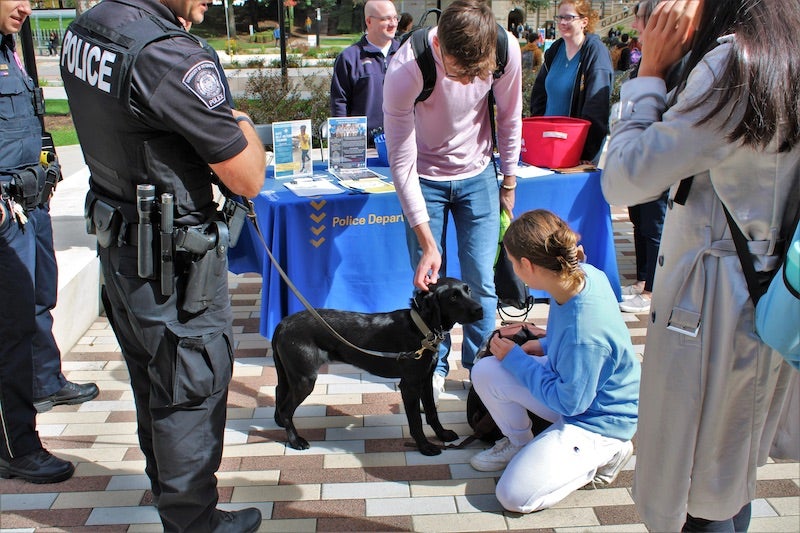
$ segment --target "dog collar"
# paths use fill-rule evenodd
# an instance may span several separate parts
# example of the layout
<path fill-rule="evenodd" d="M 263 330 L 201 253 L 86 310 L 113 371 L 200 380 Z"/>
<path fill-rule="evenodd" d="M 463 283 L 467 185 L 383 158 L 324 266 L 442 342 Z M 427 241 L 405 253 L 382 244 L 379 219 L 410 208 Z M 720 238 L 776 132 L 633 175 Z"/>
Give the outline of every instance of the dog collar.
<path fill-rule="evenodd" d="M 422 341 L 422 347 L 417 353 L 419 354 L 426 349 L 437 352 L 439 344 L 444 340 L 444 334 L 441 332 L 435 332 L 430 329 L 416 310 L 413 307 L 410 311 L 411 317 L 414 323 L 425 337 Z"/>

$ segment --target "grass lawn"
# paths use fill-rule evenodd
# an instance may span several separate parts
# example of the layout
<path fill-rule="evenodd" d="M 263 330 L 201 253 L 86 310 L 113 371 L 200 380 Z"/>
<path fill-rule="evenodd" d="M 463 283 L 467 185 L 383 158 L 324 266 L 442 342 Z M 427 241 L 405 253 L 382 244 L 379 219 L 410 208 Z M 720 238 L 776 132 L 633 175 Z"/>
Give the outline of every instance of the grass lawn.
<path fill-rule="evenodd" d="M 71 117 L 69 107 L 67 100 L 47 100 L 45 107 L 46 110 L 44 120 L 45 126 L 45 130 L 51 133 L 56 147 L 70 145 L 78 144 L 78 139 Z"/>
<path fill-rule="evenodd" d="M 245 55 L 252 54 L 272 54 L 279 53 L 280 49 L 279 43 L 270 37 L 264 42 L 251 42 L 247 36 L 240 36 L 236 39 L 234 58 L 236 53 Z M 334 36 L 320 35 L 320 50 L 328 50 L 332 49 L 337 52 L 354 43 L 360 38 L 360 34 L 347 34 Z M 291 43 L 287 43 L 288 53 L 293 54 L 301 53 L 301 51 L 295 49 L 298 43 L 307 46 L 306 35 L 294 35 L 290 39 Z M 224 36 L 207 37 L 207 40 L 212 47 L 219 51 L 227 51 L 227 42 Z M 311 47 L 312 50 L 317 47 Z"/>

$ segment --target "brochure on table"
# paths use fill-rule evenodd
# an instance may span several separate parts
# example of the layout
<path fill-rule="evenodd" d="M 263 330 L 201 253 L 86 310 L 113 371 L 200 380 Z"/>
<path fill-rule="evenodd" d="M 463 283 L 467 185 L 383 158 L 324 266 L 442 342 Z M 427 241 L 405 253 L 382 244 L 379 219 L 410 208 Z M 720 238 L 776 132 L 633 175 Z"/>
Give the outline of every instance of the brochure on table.
<path fill-rule="evenodd" d="M 310 153 L 312 144 L 312 136 L 311 119 L 279 122 L 272 123 L 274 157 L 273 162 L 274 178 L 292 178 L 309 177 L 313 175 L 313 165 Z"/>
<path fill-rule="evenodd" d="M 296 195 L 300 197 L 314 197 L 322 195 L 327 195 L 340 194 L 346 191 L 339 187 L 330 180 L 328 175 L 316 175 L 312 177 L 299 177 L 283 184 Z"/>
<path fill-rule="evenodd" d="M 348 188 L 370 193 L 392 192 L 395 190 L 391 182 L 387 181 L 387 177 L 379 174 L 367 168 L 367 118 L 363 117 L 332 117 L 328 119 L 329 173 L 337 177 L 341 185 Z"/>

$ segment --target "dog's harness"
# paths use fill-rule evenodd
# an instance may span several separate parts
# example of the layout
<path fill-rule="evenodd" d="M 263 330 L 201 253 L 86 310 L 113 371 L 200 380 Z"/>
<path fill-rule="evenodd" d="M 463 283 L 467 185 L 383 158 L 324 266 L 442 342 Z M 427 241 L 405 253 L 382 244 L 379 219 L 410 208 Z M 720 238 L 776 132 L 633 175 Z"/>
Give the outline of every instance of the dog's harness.
<path fill-rule="evenodd" d="M 432 331 L 427 325 L 413 306 L 410 311 L 412 320 L 424 336 L 419 349 L 413 352 L 385 352 L 366 349 L 355 345 L 346 339 L 331 326 L 307 300 L 293 283 L 273 255 L 266 242 L 257 222 L 254 205 L 250 199 L 245 198 L 248 206 L 248 217 L 252 223 L 262 245 L 267 253 L 270 260 L 283 280 L 298 299 L 304 306 L 330 333 L 335 338 L 350 348 L 370 356 L 394 359 L 420 359 L 427 349 L 434 354 L 438 353 L 438 347 L 443 340 L 445 333 L 440 330 Z"/>

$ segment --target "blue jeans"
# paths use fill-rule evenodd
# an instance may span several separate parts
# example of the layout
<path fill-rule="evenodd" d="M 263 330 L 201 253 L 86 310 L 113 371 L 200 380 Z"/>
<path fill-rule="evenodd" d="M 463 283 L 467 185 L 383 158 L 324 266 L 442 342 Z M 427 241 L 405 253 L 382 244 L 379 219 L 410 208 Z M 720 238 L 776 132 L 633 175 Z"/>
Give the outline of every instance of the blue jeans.
<path fill-rule="evenodd" d="M 470 287 L 473 297 L 480 302 L 484 313 L 484 318 L 479 322 L 463 325 L 462 366 L 471 370 L 477 352 L 485 338 L 494 330 L 497 302 L 494 283 L 494 265 L 499 233 L 499 196 L 497 180 L 493 165 L 489 165 L 482 173 L 468 179 L 448 181 L 433 181 L 420 178 L 420 183 L 430 219 L 429 226 L 442 254 L 442 266 L 439 273 L 440 277 L 447 275 L 447 255 L 446 244 L 447 226 L 450 215 L 455 224 L 461 277 Z M 416 269 L 422 253 L 419 243 L 413 230 L 407 224 L 406 231 L 412 269 Z M 445 377 L 449 371 L 448 355 L 452 344 L 449 333 L 441 345 L 436 372 Z"/>

